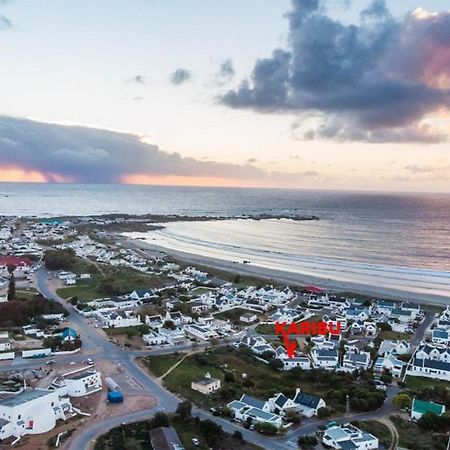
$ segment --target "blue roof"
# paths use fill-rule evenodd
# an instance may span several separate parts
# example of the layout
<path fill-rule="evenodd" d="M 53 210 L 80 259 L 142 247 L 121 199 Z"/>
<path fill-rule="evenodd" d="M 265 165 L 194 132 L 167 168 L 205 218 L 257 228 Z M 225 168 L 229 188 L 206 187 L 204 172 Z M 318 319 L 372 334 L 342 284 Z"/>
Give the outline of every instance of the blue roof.
<path fill-rule="evenodd" d="M 266 412 L 260 409 L 255 407 L 247 411 L 247 415 L 252 415 L 266 421 L 277 421 L 280 417 L 276 415 L 271 413 Z"/>
<path fill-rule="evenodd" d="M 304 406 L 306 406 L 313 409 L 317 408 L 318 405 L 320 401 L 320 398 L 313 395 L 302 393 L 298 393 L 295 397 L 293 401 L 297 404 Z"/>
<path fill-rule="evenodd" d="M 69 327 L 68 327 L 64 329 L 62 333 L 63 338 L 70 337 L 77 338 L 78 335 L 76 331 L 73 329 Z"/>
<path fill-rule="evenodd" d="M 265 401 L 258 399 L 255 398 L 245 394 L 243 394 L 240 400 L 240 402 L 247 404 L 247 405 L 261 409 L 264 407 L 265 403 Z"/>

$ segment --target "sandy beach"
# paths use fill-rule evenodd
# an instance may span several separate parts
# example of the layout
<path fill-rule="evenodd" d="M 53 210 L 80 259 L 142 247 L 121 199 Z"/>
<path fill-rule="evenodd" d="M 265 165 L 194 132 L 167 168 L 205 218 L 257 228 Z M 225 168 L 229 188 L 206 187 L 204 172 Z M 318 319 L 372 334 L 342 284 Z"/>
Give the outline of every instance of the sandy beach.
<path fill-rule="evenodd" d="M 334 292 L 349 292 L 389 299 L 403 300 L 438 305 L 446 305 L 450 304 L 450 300 L 448 297 L 382 287 L 365 284 L 346 282 L 341 282 L 324 278 L 311 276 L 304 276 L 300 274 L 292 272 L 265 268 L 250 264 L 234 263 L 230 261 L 193 254 L 172 249 L 168 249 L 161 246 L 138 239 L 132 239 L 127 237 L 121 236 L 122 245 L 138 248 L 144 251 L 159 252 L 169 255 L 179 260 L 194 264 L 201 265 L 236 274 L 246 275 L 259 278 L 276 281 L 287 285 L 296 286 L 315 285 L 327 290 Z"/>

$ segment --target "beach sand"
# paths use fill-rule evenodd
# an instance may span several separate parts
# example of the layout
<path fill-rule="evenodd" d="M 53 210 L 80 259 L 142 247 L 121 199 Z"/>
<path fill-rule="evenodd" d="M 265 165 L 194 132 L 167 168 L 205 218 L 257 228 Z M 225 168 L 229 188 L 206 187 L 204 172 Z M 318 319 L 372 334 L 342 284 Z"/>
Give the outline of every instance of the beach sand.
<path fill-rule="evenodd" d="M 424 293 L 410 292 L 406 290 L 400 290 L 379 286 L 375 286 L 350 282 L 341 282 L 319 277 L 307 276 L 293 272 L 270 269 L 250 264 L 234 263 L 230 261 L 188 253 L 172 249 L 168 249 L 139 239 L 133 239 L 121 236 L 122 244 L 128 247 L 134 247 L 152 253 L 158 252 L 169 255 L 179 260 L 192 264 L 196 264 L 235 274 L 245 275 L 257 278 L 272 280 L 291 286 L 297 286 L 314 285 L 319 287 L 336 293 L 341 292 L 347 292 L 387 299 L 402 300 L 438 305 L 450 305 L 450 299 L 448 297 Z"/>

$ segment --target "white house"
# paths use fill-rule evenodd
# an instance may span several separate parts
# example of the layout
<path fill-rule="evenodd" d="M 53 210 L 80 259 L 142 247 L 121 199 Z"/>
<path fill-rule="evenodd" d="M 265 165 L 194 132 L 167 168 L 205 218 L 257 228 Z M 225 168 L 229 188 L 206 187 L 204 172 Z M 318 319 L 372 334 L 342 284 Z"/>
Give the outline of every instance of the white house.
<path fill-rule="evenodd" d="M 411 418 L 414 420 L 419 420 L 424 413 L 430 412 L 440 416 L 445 413 L 446 409 L 445 405 L 437 404 L 438 403 L 429 402 L 417 399 L 414 398 L 412 403 L 411 412 Z"/>
<path fill-rule="evenodd" d="M 319 397 L 301 392 L 300 388 L 296 388 L 296 393 L 292 401 L 293 401 L 294 407 L 302 414 L 307 417 L 311 417 L 317 415 L 319 409 L 326 406 L 325 401 Z"/>
<path fill-rule="evenodd" d="M 207 340 L 215 338 L 219 337 L 218 336 L 217 332 L 216 332 L 212 330 L 208 327 L 197 324 L 189 324 L 191 325 L 186 325 L 185 324 L 184 329 L 187 335 L 196 338 L 203 340 Z"/>
<path fill-rule="evenodd" d="M 98 392 L 102 390 L 102 380 L 100 371 L 90 368 L 89 369 L 83 368 L 63 375 L 56 378 L 49 389 L 54 388 L 59 390 L 60 394 L 67 395 L 71 397 L 81 397 Z"/>
<path fill-rule="evenodd" d="M 411 349 L 410 343 L 404 340 L 399 340 L 395 341 L 389 340 L 385 340 L 381 342 L 378 352 L 379 356 L 385 356 L 389 354 L 400 355 L 408 354 Z"/>
<path fill-rule="evenodd" d="M 139 315 L 134 315 L 133 311 L 117 311 L 113 312 L 98 312 L 97 315 L 104 325 L 104 327 L 111 328 L 120 328 L 124 327 L 137 326 L 141 324 L 141 320 Z"/>
<path fill-rule="evenodd" d="M 412 361 L 408 367 L 406 372 L 408 375 L 425 377 L 439 379 L 447 381 L 450 381 L 450 363 L 448 362 L 434 360 L 428 359 L 420 359 L 416 357 Z"/>
<path fill-rule="evenodd" d="M 337 449 L 347 450 L 348 449 L 361 450 L 378 449 L 379 445 L 378 438 L 371 434 L 361 430 L 353 425 L 349 424 L 344 425 L 338 425 L 327 428 L 324 433 L 323 438 L 323 443 L 327 446 Z"/>
<path fill-rule="evenodd" d="M 383 370 L 387 370 L 395 377 L 400 377 L 405 363 L 397 358 L 391 354 L 386 355 L 388 356 L 377 358 L 374 364 L 374 371 L 380 374 Z"/>
<path fill-rule="evenodd" d="M 257 321 L 257 316 L 255 313 L 251 312 L 246 312 L 242 314 L 241 315 L 239 319 L 242 322 L 248 324 L 250 324 Z"/>
<path fill-rule="evenodd" d="M 142 337 L 144 341 L 147 345 L 160 345 L 165 344 L 169 341 L 167 341 L 167 337 L 152 331 L 151 330 L 148 334 L 144 334 Z"/>
<path fill-rule="evenodd" d="M 313 348 L 310 354 L 315 368 L 322 368 L 330 370 L 337 368 L 339 366 L 338 351 L 336 350 L 319 349 Z"/>
<path fill-rule="evenodd" d="M 283 364 L 283 370 L 290 370 L 296 368 L 300 368 L 304 370 L 308 370 L 311 369 L 311 362 L 309 358 L 305 355 L 299 356 L 295 356 L 291 358 L 288 355 L 284 347 L 280 346 L 275 350 L 275 358 L 280 360 Z"/>
<path fill-rule="evenodd" d="M 24 435 L 29 434 L 39 434 L 47 432 L 54 428 L 57 420 L 65 420 L 73 416 L 73 411 L 72 406 L 68 397 L 62 396 L 59 390 L 52 391 L 43 389 L 33 389 L 27 388 L 17 394 L 13 394 L 3 395 L 0 400 L 0 440 L 12 437 L 19 438 Z"/>
<path fill-rule="evenodd" d="M 216 392 L 220 389 L 221 385 L 221 380 L 219 379 L 212 378 L 210 374 L 206 373 L 205 377 L 199 380 L 193 381 L 191 383 L 191 388 L 205 395 L 211 394 Z"/>
<path fill-rule="evenodd" d="M 342 367 L 348 371 L 361 370 L 366 370 L 370 367 L 371 361 L 371 356 L 369 352 L 362 351 L 358 353 L 348 352 L 344 355 Z"/>
<path fill-rule="evenodd" d="M 249 417 L 253 422 L 260 423 L 268 423 L 279 429 L 282 424 L 282 418 L 278 415 L 270 412 L 270 402 L 257 399 L 244 394 L 239 401 L 232 401 L 227 406 L 233 413 L 236 419 L 245 422 Z"/>

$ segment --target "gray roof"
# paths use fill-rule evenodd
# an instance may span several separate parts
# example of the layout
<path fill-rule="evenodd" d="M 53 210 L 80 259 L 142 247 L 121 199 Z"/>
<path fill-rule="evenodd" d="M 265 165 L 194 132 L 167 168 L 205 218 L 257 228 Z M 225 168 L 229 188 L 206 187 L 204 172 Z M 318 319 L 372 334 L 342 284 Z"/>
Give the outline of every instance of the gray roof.
<path fill-rule="evenodd" d="M 39 389 L 27 389 L 18 394 L 6 397 L 0 399 L 0 405 L 11 407 L 14 407 L 41 397 L 43 397 L 51 393 L 51 391 Z"/>
<path fill-rule="evenodd" d="M 294 403 L 314 409 L 317 408 L 318 405 L 321 399 L 318 397 L 313 395 L 302 393 L 297 393 L 297 394 L 294 399 Z"/>

